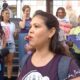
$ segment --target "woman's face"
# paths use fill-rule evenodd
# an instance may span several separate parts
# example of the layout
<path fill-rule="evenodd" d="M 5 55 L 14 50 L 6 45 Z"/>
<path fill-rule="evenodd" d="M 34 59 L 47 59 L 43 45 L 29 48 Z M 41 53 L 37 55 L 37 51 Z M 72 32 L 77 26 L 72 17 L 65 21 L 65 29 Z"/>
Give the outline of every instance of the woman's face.
<path fill-rule="evenodd" d="M 8 21 L 10 17 L 10 14 L 8 10 L 4 10 L 6 11 L 2 12 L 3 19 Z"/>
<path fill-rule="evenodd" d="M 28 16 L 29 18 L 30 14 L 30 9 L 28 8 L 26 8 L 23 13 L 27 16 L 26 17 Z"/>
<path fill-rule="evenodd" d="M 58 9 L 58 17 L 60 18 L 64 18 L 64 11 L 60 9 L 59 11 Z"/>
<path fill-rule="evenodd" d="M 43 46 L 45 44 L 49 42 L 50 31 L 45 24 L 43 19 L 41 19 L 43 18 L 39 16 L 35 16 L 35 18 L 34 16 L 31 22 L 31 26 L 28 34 L 29 36 L 29 44 L 35 48 L 38 47 Z"/>

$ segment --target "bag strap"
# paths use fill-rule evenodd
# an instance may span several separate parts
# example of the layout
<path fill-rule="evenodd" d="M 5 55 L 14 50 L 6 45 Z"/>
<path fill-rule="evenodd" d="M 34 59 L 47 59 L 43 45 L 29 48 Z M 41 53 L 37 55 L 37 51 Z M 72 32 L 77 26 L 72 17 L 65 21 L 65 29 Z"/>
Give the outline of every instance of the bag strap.
<path fill-rule="evenodd" d="M 59 62 L 58 67 L 58 74 L 59 80 L 63 80 L 68 76 L 68 72 L 70 61 L 71 63 L 71 58 L 66 56 L 62 56 Z"/>

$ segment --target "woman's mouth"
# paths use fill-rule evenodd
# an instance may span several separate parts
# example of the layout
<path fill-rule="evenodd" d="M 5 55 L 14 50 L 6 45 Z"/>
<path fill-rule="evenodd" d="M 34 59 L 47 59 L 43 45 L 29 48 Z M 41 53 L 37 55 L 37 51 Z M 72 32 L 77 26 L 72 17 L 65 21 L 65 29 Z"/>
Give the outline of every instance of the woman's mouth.
<path fill-rule="evenodd" d="M 29 41 L 33 38 L 31 36 L 27 36 L 26 39 L 26 40 L 30 40 Z"/>

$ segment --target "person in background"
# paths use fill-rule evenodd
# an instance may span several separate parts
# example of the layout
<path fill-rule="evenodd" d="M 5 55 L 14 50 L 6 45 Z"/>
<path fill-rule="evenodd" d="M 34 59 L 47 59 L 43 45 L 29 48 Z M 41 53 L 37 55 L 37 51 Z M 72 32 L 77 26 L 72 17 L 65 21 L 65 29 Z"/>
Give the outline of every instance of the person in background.
<path fill-rule="evenodd" d="M 66 13 L 64 8 L 63 7 L 59 7 L 57 10 L 56 15 L 59 22 L 59 25 L 60 29 L 64 31 L 66 37 L 66 34 L 67 36 L 70 31 L 72 27 L 72 24 L 70 24 L 69 18 L 66 17 Z"/>
<path fill-rule="evenodd" d="M 29 41 L 29 45 L 33 47 L 36 50 L 32 53 L 33 54 L 29 56 L 23 67 L 23 68 L 20 73 L 17 79 L 18 80 L 30 80 L 28 79 L 35 80 L 59 80 L 58 73 L 58 65 L 60 60 L 62 56 L 63 56 L 65 55 L 60 52 L 59 53 L 55 52 L 57 51 L 58 39 L 59 34 L 58 32 L 59 28 L 59 24 L 57 19 L 56 18 L 56 17 L 49 13 L 43 11 L 39 13 L 37 13 L 35 14 L 32 19 L 30 25 L 29 34 L 28 32 Z M 70 79 L 73 80 L 79 80 L 80 78 L 80 72 L 79 74 L 80 69 L 79 68 L 75 62 L 75 60 L 71 59 L 69 66 L 68 72 L 67 76 L 63 79 L 61 80 L 67 80 L 65 79 L 70 80 Z M 77 73 L 76 75 L 74 71 L 78 72 Z M 63 66 L 64 68 L 65 63 Z M 72 75 L 74 76 L 71 76 Z"/>
<path fill-rule="evenodd" d="M 77 19 L 78 17 L 77 16 L 78 14 L 76 16 L 76 11 L 73 9 L 73 7 L 72 7 L 72 1 L 71 1 L 71 4 L 70 1 L 67 2 L 66 6 L 65 6 L 65 9 L 66 9 L 66 15 L 69 18 L 70 22 L 72 24 L 72 27 L 76 27 L 78 25 L 78 20 Z M 69 4 L 70 3 L 70 4 Z"/>
<path fill-rule="evenodd" d="M 23 13 L 23 15 L 21 21 L 19 23 L 20 30 L 19 35 L 19 39 L 18 37 L 19 41 L 19 61 L 20 63 L 23 57 L 23 55 L 24 57 L 26 52 L 25 49 L 25 44 L 29 43 L 28 42 L 28 41 L 24 39 L 25 35 L 27 35 L 28 32 L 30 27 L 31 18 L 30 17 L 30 13 L 31 9 L 29 5 L 24 5 L 22 9 Z M 21 63 L 20 64 L 21 66 Z"/>
<path fill-rule="evenodd" d="M 68 47 L 66 43 L 66 35 L 69 31 L 70 29 L 69 25 L 70 26 L 72 25 L 69 23 L 69 19 L 66 17 L 66 13 L 64 8 L 62 7 L 60 7 L 57 9 L 56 16 L 59 22 L 59 38 L 60 44 L 62 44 L 64 46 L 66 55 L 69 55 L 70 57 L 70 52 Z M 66 29 L 67 25 L 69 28 L 69 29 Z"/>
<path fill-rule="evenodd" d="M 2 11 L 4 9 L 8 9 L 10 14 L 10 18 L 13 18 L 13 13 L 9 7 L 8 3 L 3 3 L 2 7 Z"/>
<path fill-rule="evenodd" d="M 8 9 L 3 9 L 1 13 L 1 25 L 3 30 L 5 34 L 6 40 L 6 46 L 9 50 L 9 53 L 7 57 L 6 56 L 7 68 L 8 80 L 11 80 L 12 74 L 12 64 L 14 56 L 15 51 L 15 47 L 14 36 L 16 36 L 17 31 L 15 27 L 15 24 L 14 23 L 10 21 L 10 14 Z"/>
<path fill-rule="evenodd" d="M 71 29 L 69 34 L 66 39 L 68 41 L 72 41 L 73 43 L 73 47 L 71 48 L 73 48 L 75 52 L 75 56 L 78 61 L 80 67 L 80 26 L 77 26 Z"/>

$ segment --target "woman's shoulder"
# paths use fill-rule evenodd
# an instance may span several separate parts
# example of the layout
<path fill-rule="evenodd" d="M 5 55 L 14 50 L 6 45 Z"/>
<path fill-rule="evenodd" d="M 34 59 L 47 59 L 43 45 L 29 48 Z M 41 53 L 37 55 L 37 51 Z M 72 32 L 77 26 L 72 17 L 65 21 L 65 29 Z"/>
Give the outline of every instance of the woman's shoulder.
<path fill-rule="evenodd" d="M 80 66 L 79 66 L 77 61 L 75 59 L 71 59 L 70 64 L 68 69 L 69 69 L 68 73 L 68 77 L 66 78 L 71 79 L 75 78 L 80 77 Z"/>
<path fill-rule="evenodd" d="M 64 73 L 64 75 L 66 78 L 65 80 L 67 80 L 79 77 L 80 75 L 80 68 L 77 63 L 77 62 L 74 58 L 62 55 L 61 55 L 60 59 L 58 63 L 58 74 L 59 72 L 60 76 L 63 76 L 61 73 Z M 65 76 L 66 74 L 69 76 Z M 69 74 L 67 74 L 67 73 L 68 73 Z"/>
<path fill-rule="evenodd" d="M 62 59 L 62 63 L 66 69 L 66 65 L 68 70 L 68 75 L 67 78 L 69 80 L 69 79 L 77 78 L 77 77 L 80 77 L 80 66 L 78 64 L 77 60 L 71 57 L 68 57 L 68 56 L 62 56 L 62 58 L 61 59 Z M 60 62 L 61 60 L 59 62 Z M 63 58 L 63 59 L 62 58 Z M 68 65 L 68 66 L 67 65 Z"/>
<path fill-rule="evenodd" d="M 7 24 L 3 21 L 0 22 L 0 23 L 2 27 L 4 27 L 8 25 L 9 24 Z"/>

